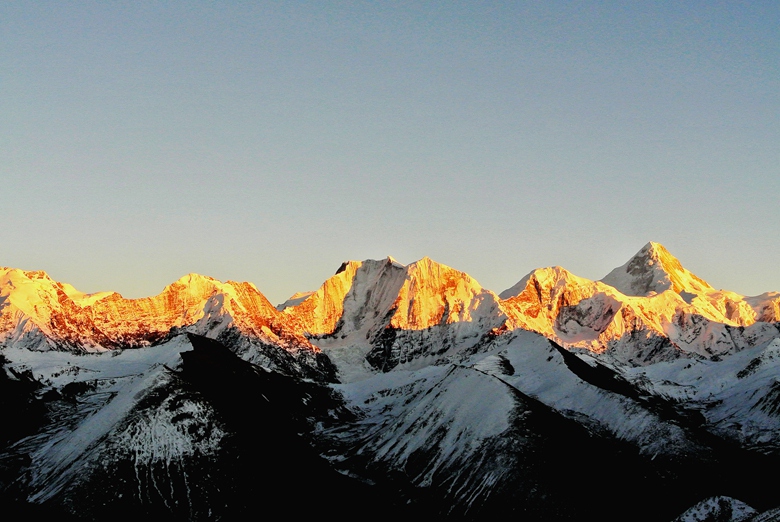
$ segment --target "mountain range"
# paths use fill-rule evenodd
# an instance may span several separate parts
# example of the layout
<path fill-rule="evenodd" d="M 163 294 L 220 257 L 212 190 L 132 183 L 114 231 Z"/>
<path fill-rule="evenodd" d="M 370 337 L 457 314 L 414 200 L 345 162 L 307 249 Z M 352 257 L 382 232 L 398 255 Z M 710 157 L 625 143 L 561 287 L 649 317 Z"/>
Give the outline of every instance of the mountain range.
<path fill-rule="evenodd" d="M 126 299 L 113 291 L 86 295 L 40 271 L 0 268 L 0 402 L 8 416 L 0 431 L 0 503 L 23 513 L 48 512 L 90 521 L 123 512 L 195 520 L 244 520 L 268 504 L 291 504 L 301 511 L 351 518 L 367 516 L 354 499 L 370 499 L 391 514 L 474 520 L 515 513 L 531 520 L 559 520 L 592 516 L 608 520 L 639 520 L 771 520 L 780 501 L 765 473 L 780 457 L 780 292 L 750 297 L 715 288 L 689 271 L 659 243 L 650 243 L 598 282 L 578 277 L 559 266 L 535 270 L 498 295 L 464 273 L 426 258 L 407 265 L 388 259 L 346 262 L 316 291 L 298 293 L 275 308 L 252 283 L 222 282 L 193 273 L 183 277 L 152 298 Z"/>

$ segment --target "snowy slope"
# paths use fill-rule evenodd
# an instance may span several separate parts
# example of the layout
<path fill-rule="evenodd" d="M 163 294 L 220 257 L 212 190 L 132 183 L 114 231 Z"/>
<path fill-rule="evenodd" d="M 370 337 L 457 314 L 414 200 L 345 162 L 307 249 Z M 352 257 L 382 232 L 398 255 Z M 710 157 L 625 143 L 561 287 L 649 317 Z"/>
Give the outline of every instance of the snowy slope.
<path fill-rule="evenodd" d="M 357 421 L 316 432 L 318 446 L 338 469 L 353 476 L 380 483 L 394 477 L 397 484 L 409 483 L 414 487 L 406 493 L 412 506 L 426 498 L 433 506 L 420 505 L 413 510 L 420 515 L 431 509 L 430 516 L 436 519 L 444 516 L 480 518 L 488 514 L 492 501 L 501 506 L 504 514 L 519 512 L 537 511 L 548 514 L 569 509 L 555 503 L 554 489 L 540 470 L 564 453 L 545 437 L 545 430 L 556 430 L 556 424 L 549 421 L 539 406 L 523 397 L 500 380 L 476 369 L 453 365 L 430 366 L 416 371 L 394 370 L 362 381 L 336 386 L 357 416 Z"/>
<path fill-rule="evenodd" d="M 681 360 L 661 363 L 639 368 L 623 368 L 624 375 L 645 393 L 685 404 L 700 411 L 706 421 L 709 431 L 722 437 L 736 442 L 741 446 L 757 450 L 769 454 L 780 454 L 780 387 L 777 383 L 777 376 L 780 371 L 780 337 L 770 341 L 718 360 Z"/>
<path fill-rule="evenodd" d="M 78 388 L 77 399 L 69 407 L 66 401 L 51 413 L 48 423 L 41 432 L 16 443 L 10 452 L 30 455 L 24 485 L 30 501 L 39 502 L 50 500 L 75 484 L 84 475 L 89 475 L 94 467 L 109 465 L 121 455 L 128 456 L 141 467 L 148 467 L 158 463 L 169 467 L 174 462 L 186 460 L 197 453 L 206 454 L 215 452 L 223 435 L 217 424 L 205 437 L 195 437 L 200 426 L 215 423 L 214 414 L 204 403 L 183 399 L 169 389 L 172 377 L 169 370 L 177 368 L 181 361 L 180 352 L 192 349 L 185 336 L 180 336 L 156 347 L 86 355 L 77 355 L 71 352 L 37 352 L 19 348 L 6 348 L 3 352 L 11 368 L 19 372 L 28 370 L 49 389 L 68 395 L 68 389 Z M 166 397 L 160 406 L 143 414 L 134 413 L 148 397 L 164 389 Z"/>
<path fill-rule="evenodd" d="M 674 520 L 674 522 L 705 522 L 715 520 L 726 522 L 746 522 L 752 519 L 757 513 L 757 511 L 741 501 L 729 497 L 719 496 L 706 499 L 691 507 Z"/>
<path fill-rule="evenodd" d="M 447 509 L 432 515 L 465 516 L 480 520 L 492 515 L 516 513 L 529 520 L 554 520 L 582 516 L 590 510 L 602 520 L 624 520 L 620 502 L 631 504 L 673 488 L 675 503 L 660 501 L 646 513 L 666 513 L 668 521 L 711 487 L 701 476 L 710 472 L 717 482 L 722 476 L 701 463 L 717 461 L 717 453 L 697 431 L 700 427 L 688 427 L 686 409 L 677 410 L 675 401 L 653 401 L 627 381 L 615 381 L 611 370 L 588 356 L 578 362 L 594 372 L 577 370 L 549 340 L 527 331 L 496 338 L 479 353 L 463 356 L 460 362 L 428 366 L 414 371 L 398 369 L 334 386 L 355 414 L 355 421 L 322 425 L 316 433 L 317 445 L 336 467 L 353 476 L 377 482 L 401 476 Z M 587 492 L 595 491 L 603 500 L 624 494 L 626 499 L 593 503 Z M 700 481 L 697 485 L 684 486 L 691 479 Z"/>
<path fill-rule="evenodd" d="M 588 418 L 587 422 L 593 429 L 606 430 L 616 438 L 632 443 L 643 453 L 651 455 L 684 453 L 697 451 L 695 444 L 688 439 L 688 435 L 677 424 L 666 421 L 645 404 L 629 394 L 621 394 L 587 381 L 573 372 L 559 350 L 543 337 L 527 332 L 519 333 L 497 341 L 491 350 L 473 356 L 464 363 L 498 376 L 508 384 L 525 394 L 538 400 L 564 415 L 581 419 Z"/>
<path fill-rule="evenodd" d="M 691 273 L 680 264 L 679 260 L 670 254 L 666 248 L 657 243 L 649 242 L 634 256 L 625 264 L 615 269 L 602 279 L 604 283 L 612 286 L 626 295 L 639 296 L 646 296 L 652 293 L 660 293 L 670 289 L 677 293 L 685 292 L 692 293 L 699 293 L 714 290 L 707 282 Z"/>

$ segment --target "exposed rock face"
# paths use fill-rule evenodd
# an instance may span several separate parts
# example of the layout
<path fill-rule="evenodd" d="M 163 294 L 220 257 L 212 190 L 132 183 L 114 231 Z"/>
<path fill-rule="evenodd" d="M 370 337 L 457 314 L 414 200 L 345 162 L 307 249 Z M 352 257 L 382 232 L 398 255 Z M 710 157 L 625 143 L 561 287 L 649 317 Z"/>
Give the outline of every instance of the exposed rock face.
<path fill-rule="evenodd" d="M 686 292 L 697 293 L 715 290 L 707 282 L 691 273 L 682 266 L 678 259 L 671 255 L 666 248 L 657 243 L 650 242 L 625 264 L 615 269 L 602 279 L 604 283 L 614 287 L 625 295 L 636 296 L 647 296 L 653 293 L 659 293 L 671 289 L 677 293 Z"/>
<path fill-rule="evenodd" d="M 404 278 L 405 268 L 391 258 L 383 260 L 351 261 L 343 263 L 335 275 L 324 282 L 322 286 L 297 305 L 283 309 L 285 315 L 293 319 L 307 336 L 316 337 L 358 331 L 366 327 L 370 328 L 383 320 L 378 314 L 384 314 L 392 307 Z"/>
<path fill-rule="evenodd" d="M 425 258 L 408 266 L 404 282 L 395 301 L 390 321 L 366 358 L 375 367 L 385 369 L 408 364 L 418 364 L 423 361 L 431 362 L 453 351 L 469 351 L 487 335 L 505 325 L 506 317 L 499 308 L 497 295 L 483 288 L 473 279 L 466 274 Z"/>
<path fill-rule="evenodd" d="M 283 310 L 318 344 L 324 347 L 339 342 L 359 346 L 371 366 L 385 371 L 400 365 L 417 365 L 433 361 L 454 350 L 468 349 L 494 329 L 504 326 L 506 318 L 499 308 L 497 295 L 483 288 L 467 274 L 425 258 L 405 267 L 390 258 L 382 261 L 347 262 L 319 289 L 298 305 Z"/>
<path fill-rule="evenodd" d="M 10 268 L 1 268 L 0 273 L 0 340 L 5 344 L 17 343 L 35 349 L 46 349 L 58 343 L 63 347 L 90 351 L 99 349 L 104 346 L 108 348 L 114 347 L 114 343 L 95 324 L 89 315 L 79 306 L 71 295 L 78 299 L 78 292 L 52 280 L 44 271 L 26 271 Z"/>

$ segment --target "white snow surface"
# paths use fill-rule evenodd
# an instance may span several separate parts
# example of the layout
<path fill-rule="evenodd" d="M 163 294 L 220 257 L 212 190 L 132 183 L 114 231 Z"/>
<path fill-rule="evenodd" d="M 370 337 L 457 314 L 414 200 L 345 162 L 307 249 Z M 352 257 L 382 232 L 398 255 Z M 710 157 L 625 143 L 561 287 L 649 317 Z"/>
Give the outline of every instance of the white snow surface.
<path fill-rule="evenodd" d="M 306 300 L 310 296 L 315 293 L 312 291 L 305 292 L 298 292 L 294 294 L 288 299 L 283 303 L 276 306 L 276 309 L 280 311 L 284 310 L 285 308 L 292 307 L 296 306 Z"/>
<path fill-rule="evenodd" d="M 431 486 L 437 474 L 444 473 L 450 475 L 452 484 L 462 484 L 461 474 L 468 475 L 466 464 L 478 467 L 480 462 L 487 457 L 482 451 L 483 441 L 499 436 L 509 428 L 516 403 L 509 388 L 498 380 L 473 369 L 456 365 L 428 366 L 418 371 L 396 370 L 359 381 L 335 386 L 343 395 L 350 407 L 360 415 L 361 419 L 346 431 L 319 432 L 322 437 L 360 441 L 359 455 L 366 454 L 376 461 L 383 462 L 391 468 L 414 474 L 410 477 L 416 486 Z M 487 488 L 498 479 L 497 475 L 510 470 L 482 470 L 481 488 Z M 478 495 L 479 491 L 450 492 L 463 502 L 462 494 L 468 497 L 467 504 Z M 343 457 L 336 455 L 332 457 L 335 462 Z M 424 460 L 419 459 L 421 454 L 427 455 Z"/>
<path fill-rule="evenodd" d="M 677 259 L 668 252 L 662 245 L 650 241 L 634 256 L 625 264 L 615 269 L 602 279 L 604 283 L 614 287 L 625 295 L 640 296 L 661 293 L 667 290 L 671 289 L 679 293 L 684 291 L 696 294 L 702 292 L 714 290 L 710 285 L 684 268 Z"/>
<path fill-rule="evenodd" d="M 767 452 L 780 452 L 780 409 L 776 405 L 780 396 L 780 383 L 777 376 L 780 372 L 780 339 L 776 338 L 768 342 L 718 360 L 680 360 L 660 363 L 640 368 L 622 368 L 624 375 L 640 388 L 654 395 L 686 403 L 689 407 L 697 409 L 704 415 L 712 430 L 722 436 L 733 439 L 743 445 Z"/>
<path fill-rule="evenodd" d="M 705 499 L 690 508 L 676 518 L 673 522 L 707 522 L 716 520 L 720 522 L 743 522 L 748 520 L 757 514 L 757 511 L 748 505 L 741 501 L 730 497 L 722 496 L 717 496 Z"/>
<path fill-rule="evenodd" d="M 530 332 L 519 332 L 507 341 L 498 342 L 492 350 L 472 356 L 465 364 L 492 372 L 508 384 L 565 415 L 582 421 L 583 417 L 588 419 L 594 429 L 610 431 L 616 437 L 636 444 L 643 453 L 651 455 L 683 452 L 691 447 L 683 431 L 677 425 L 665 421 L 632 399 L 602 389 L 582 380 L 567 367 L 560 353 L 545 338 Z M 513 370 L 509 375 L 498 365 L 494 364 L 492 357 L 500 357 L 509 362 Z"/>
<path fill-rule="evenodd" d="M 18 442 L 16 446 L 31 448 L 32 489 L 30 501 L 41 502 L 51 497 L 78 478 L 83 466 L 91 465 L 99 455 L 106 459 L 105 443 L 112 444 L 119 451 L 133 453 L 136 461 L 146 464 L 153 461 L 181 458 L 196 451 L 208 453 L 215 450 L 222 436 L 221 430 L 215 429 L 209 439 L 196 441 L 189 437 L 186 429 L 170 422 L 174 412 L 162 407 L 149 419 L 136 419 L 128 424 L 128 415 L 148 393 L 166 382 L 170 377 L 164 367 L 176 369 L 181 363 L 180 353 L 192 349 L 185 335 L 158 346 L 94 354 L 79 355 L 69 352 L 35 352 L 19 348 L 5 348 L 2 353 L 15 371 L 30 370 L 36 379 L 54 388 L 60 389 L 70 382 L 90 382 L 96 387 L 79 397 L 79 414 L 62 422 L 53 422 L 44 432 Z M 202 419 L 208 415 L 200 404 L 186 403 L 182 406 L 195 419 Z"/>
<path fill-rule="evenodd" d="M 75 354 L 71 352 L 60 351 L 42 352 L 32 351 L 17 347 L 6 347 L 1 352 L 9 362 L 8 366 L 18 371 L 30 370 L 35 378 L 48 385 L 59 388 L 69 383 L 100 379 L 105 380 L 136 376 L 146 373 L 151 368 L 157 368 L 166 365 L 173 368 L 177 367 L 181 359 L 180 352 L 190 350 L 191 346 L 185 335 L 181 335 L 164 344 L 152 347 L 104 352 L 93 354 Z"/>

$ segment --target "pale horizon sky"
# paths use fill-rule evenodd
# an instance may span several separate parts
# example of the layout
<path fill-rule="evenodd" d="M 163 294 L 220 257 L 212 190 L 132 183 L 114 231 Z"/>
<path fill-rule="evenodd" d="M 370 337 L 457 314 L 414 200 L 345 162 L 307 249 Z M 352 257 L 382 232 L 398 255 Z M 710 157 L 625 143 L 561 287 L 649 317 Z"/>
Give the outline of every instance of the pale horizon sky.
<path fill-rule="evenodd" d="M 251 281 L 275 304 L 295 292 L 316 289 L 344 260 L 394 257 L 406 264 L 426 256 L 465 272 L 498 294 L 535 268 L 560 264 L 582 278 L 599 279 L 653 240 L 666 246 L 687 268 L 713 285 L 751 296 L 780 288 L 780 2 L 733 2 L 320 2 L 36 2 L 4 3 L 0 8 L 0 179 L 3 194 L 0 265 L 42 271 L 87 293 L 113 289 L 128 297 L 151 296 L 190 271 L 225 280 Z"/>

